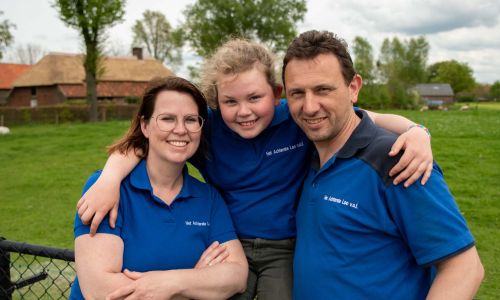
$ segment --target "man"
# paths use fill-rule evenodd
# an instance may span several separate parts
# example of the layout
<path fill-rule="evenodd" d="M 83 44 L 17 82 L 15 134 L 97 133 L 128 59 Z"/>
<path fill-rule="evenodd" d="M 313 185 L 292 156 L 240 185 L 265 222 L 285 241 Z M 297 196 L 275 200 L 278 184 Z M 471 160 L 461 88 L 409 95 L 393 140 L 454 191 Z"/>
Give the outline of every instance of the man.
<path fill-rule="evenodd" d="M 387 172 L 399 159 L 386 156 L 396 136 L 374 125 L 363 111 L 353 111 L 352 105 L 356 102 L 363 80 L 355 71 L 345 42 L 329 32 L 308 31 L 296 38 L 288 48 L 283 65 L 283 76 L 290 112 L 295 121 L 315 144 L 316 151 L 311 168 L 305 182 L 297 214 L 297 242 L 294 263 L 294 299 L 433 299 L 471 299 L 475 294 L 484 275 L 484 271 L 474 245 L 474 240 L 445 183 L 440 168 L 435 164 L 431 177 L 425 186 L 415 184 L 408 188 L 392 184 Z"/>

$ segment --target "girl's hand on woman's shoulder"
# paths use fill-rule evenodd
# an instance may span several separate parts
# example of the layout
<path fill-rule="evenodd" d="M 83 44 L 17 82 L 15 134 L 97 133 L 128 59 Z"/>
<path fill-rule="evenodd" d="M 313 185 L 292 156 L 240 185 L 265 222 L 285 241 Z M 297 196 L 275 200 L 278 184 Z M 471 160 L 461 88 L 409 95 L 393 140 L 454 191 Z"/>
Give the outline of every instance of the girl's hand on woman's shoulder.
<path fill-rule="evenodd" d="M 404 150 L 404 153 L 397 164 L 390 170 L 389 175 L 392 176 L 398 175 L 393 181 L 395 185 L 405 181 L 404 186 L 408 187 L 422 177 L 420 184 L 424 185 L 431 175 L 433 166 L 433 158 L 430 135 L 426 129 L 418 126 L 414 126 L 406 132 L 400 135 L 392 147 L 389 153 L 390 156 L 398 155 L 399 151 Z"/>

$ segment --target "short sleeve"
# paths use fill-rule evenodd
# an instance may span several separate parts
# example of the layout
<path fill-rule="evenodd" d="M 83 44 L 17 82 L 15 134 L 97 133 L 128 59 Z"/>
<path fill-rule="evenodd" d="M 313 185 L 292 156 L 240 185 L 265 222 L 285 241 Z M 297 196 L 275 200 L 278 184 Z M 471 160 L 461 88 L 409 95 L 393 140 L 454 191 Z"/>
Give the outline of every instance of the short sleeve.
<path fill-rule="evenodd" d="M 109 226 L 109 214 L 103 219 L 97 230 L 97 233 L 107 233 L 116 235 L 120 236 L 121 228 L 121 220 L 122 220 L 120 212 L 119 212 L 115 228 L 114 229 Z M 74 223 L 74 236 L 75 238 L 81 235 L 88 234 L 90 231 L 90 225 L 83 224 L 80 218 L 76 212 Z M 82 195 L 96 182 L 100 175 L 102 171 L 97 171 L 91 175 L 85 184 L 82 193 Z"/>
<path fill-rule="evenodd" d="M 468 228 L 465 220 L 462 216 L 459 209 L 444 180 L 443 175 L 438 166 L 434 164 L 432 175 L 424 187 L 418 182 L 405 189 L 401 184 L 395 186 L 390 184 L 386 190 L 389 209 L 400 231 L 419 265 L 427 265 L 458 253 L 474 245 L 474 239 Z"/>
<path fill-rule="evenodd" d="M 210 194 L 212 198 L 212 206 L 210 232 L 209 243 L 216 241 L 223 243 L 227 241 L 237 239 L 232 220 L 226 205 L 224 201 L 216 189 L 211 187 L 210 190 Z"/>

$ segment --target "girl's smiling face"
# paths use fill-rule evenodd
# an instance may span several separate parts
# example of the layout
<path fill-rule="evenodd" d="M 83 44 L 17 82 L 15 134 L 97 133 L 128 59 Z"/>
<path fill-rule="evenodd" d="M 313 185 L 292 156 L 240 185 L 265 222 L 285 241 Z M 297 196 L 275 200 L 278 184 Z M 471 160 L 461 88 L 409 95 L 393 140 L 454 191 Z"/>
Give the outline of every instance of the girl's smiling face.
<path fill-rule="evenodd" d="M 267 128 L 273 119 L 275 107 L 279 102 L 281 89 L 277 88 L 274 90 L 268 82 L 264 73 L 258 65 L 247 71 L 237 74 L 219 75 L 217 78 L 217 88 L 218 106 L 225 124 L 232 130 L 243 138 L 248 139 L 254 138 Z"/>

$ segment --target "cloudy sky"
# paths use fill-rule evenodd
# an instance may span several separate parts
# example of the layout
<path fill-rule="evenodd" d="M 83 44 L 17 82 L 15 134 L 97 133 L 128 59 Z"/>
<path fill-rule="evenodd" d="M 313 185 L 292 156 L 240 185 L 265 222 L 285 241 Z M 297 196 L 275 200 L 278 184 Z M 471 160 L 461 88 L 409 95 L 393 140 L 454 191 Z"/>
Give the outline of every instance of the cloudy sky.
<path fill-rule="evenodd" d="M 429 64 L 437 61 L 454 59 L 468 64 L 473 69 L 476 80 L 483 83 L 491 83 L 500 79 L 500 0 L 465 1 L 461 0 L 423 0 L 419 1 L 403 0 L 334 0 L 308 0 L 307 4 L 308 10 L 304 22 L 298 25 L 299 32 L 314 29 L 334 31 L 350 43 L 358 35 L 368 39 L 377 54 L 383 39 L 397 36 L 402 39 L 424 35 L 430 44 Z M 49 51 L 78 53 L 82 48 L 77 31 L 67 28 L 58 18 L 56 11 L 51 6 L 52 0 L 0 0 L 0 11 L 4 12 L 0 20 L 7 19 L 17 27 L 13 31 L 16 45 L 36 44 Z M 183 21 L 182 10 L 194 0 L 127 0 L 125 21 L 111 29 L 109 33 L 109 40 L 116 49 L 129 49 L 132 37 L 131 28 L 136 19 L 140 19 L 146 9 L 162 11 L 174 27 Z M 186 53 L 184 60 L 185 65 L 191 64 L 196 60 L 191 53 Z"/>

